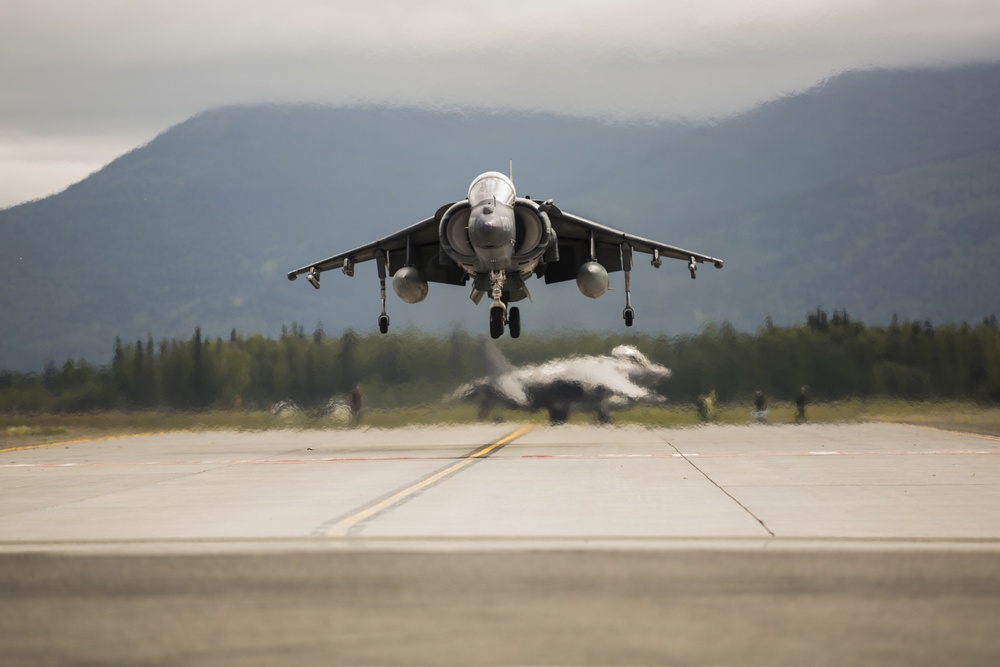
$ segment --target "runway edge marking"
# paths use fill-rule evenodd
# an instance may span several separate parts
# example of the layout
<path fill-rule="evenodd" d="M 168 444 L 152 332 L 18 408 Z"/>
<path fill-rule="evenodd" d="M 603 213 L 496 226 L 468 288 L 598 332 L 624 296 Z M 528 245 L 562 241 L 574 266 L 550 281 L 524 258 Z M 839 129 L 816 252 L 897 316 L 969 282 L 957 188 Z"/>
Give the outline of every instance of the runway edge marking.
<path fill-rule="evenodd" d="M 140 432 L 142 433 L 119 434 L 77 439 L 27 445 L 15 445 L 3 448 L 0 448 L 0 454 L 12 452 L 82 444 L 88 444 L 136 437 L 140 438 L 149 437 L 162 434 L 164 432 Z"/>
<path fill-rule="evenodd" d="M 947 434 L 964 436 L 1000 442 L 1000 436 L 992 434 L 961 430 L 957 428 L 944 428 L 935 426 L 920 424 L 913 424 L 902 422 L 893 422 L 893 423 L 918 429 L 933 431 Z"/>
<path fill-rule="evenodd" d="M 535 424 L 526 424 L 515 431 L 494 442 L 476 449 L 451 465 L 416 482 L 382 499 L 378 500 L 347 516 L 322 525 L 313 534 L 320 537 L 347 537 L 354 528 L 363 522 L 404 502 L 421 491 L 457 473 L 481 459 L 486 457 L 536 428 Z"/>

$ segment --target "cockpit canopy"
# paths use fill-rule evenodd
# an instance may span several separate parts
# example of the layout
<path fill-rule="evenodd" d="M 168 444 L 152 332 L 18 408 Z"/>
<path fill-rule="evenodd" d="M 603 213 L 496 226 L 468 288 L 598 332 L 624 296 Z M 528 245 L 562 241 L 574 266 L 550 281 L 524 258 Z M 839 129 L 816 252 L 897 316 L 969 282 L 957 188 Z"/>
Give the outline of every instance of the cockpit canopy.
<path fill-rule="evenodd" d="M 650 366 L 652 362 L 636 348 L 630 345 L 618 345 L 611 351 L 611 356 L 617 359 L 630 361 L 645 366 Z"/>
<path fill-rule="evenodd" d="M 468 198 L 471 205 L 475 206 L 486 200 L 495 198 L 497 202 L 513 206 L 516 199 L 516 194 L 514 186 L 510 179 L 502 173 L 496 172 L 487 172 L 477 177 L 469 187 Z"/>

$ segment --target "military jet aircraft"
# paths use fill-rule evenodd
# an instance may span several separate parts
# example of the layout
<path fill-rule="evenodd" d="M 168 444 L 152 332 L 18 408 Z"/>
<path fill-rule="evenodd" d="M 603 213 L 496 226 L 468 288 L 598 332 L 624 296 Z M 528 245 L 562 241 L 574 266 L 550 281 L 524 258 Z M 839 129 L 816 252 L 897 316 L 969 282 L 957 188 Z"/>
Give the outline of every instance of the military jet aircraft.
<path fill-rule="evenodd" d="M 631 326 L 636 315 L 631 303 L 631 277 L 633 250 L 652 255 L 651 264 L 658 269 L 664 257 L 687 261 L 691 279 L 696 277 L 697 264 L 708 262 L 721 269 L 723 260 L 623 232 L 561 210 L 550 199 L 542 200 L 518 197 L 511 177 L 491 170 L 473 179 L 466 198 L 440 207 L 434 215 L 394 234 L 288 272 L 289 281 L 304 273 L 310 285 L 319 290 L 321 272 L 341 268 L 346 275 L 353 277 L 356 263 L 375 259 L 380 283 L 382 310 L 377 322 L 381 333 L 387 333 L 390 321 L 386 311 L 386 276 L 391 276 L 394 291 L 406 303 L 418 303 L 428 295 L 428 282 L 462 285 L 472 282 L 470 299 L 478 305 L 486 294 L 490 299 L 489 319 L 491 336 L 498 339 L 507 327 L 512 338 L 520 336 L 521 322 L 518 308 L 507 305 L 530 296 L 525 282 L 533 274 L 549 284 L 575 279 L 582 294 L 594 299 L 609 291 L 608 271 L 624 270 L 626 303 L 623 314 L 626 326 Z"/>
<path fill-rule="evenodd" d="M 614 348 L 609 356 L 580 356 L 557 359 L 542 364 L 513 367 L 496 347 L 490 343 L 486 349 L 489 374 L 459 387 L 448 399 L 473 402 L 479 405 L 479 419 L 486 420 L 494 407 L 502 407 L 532 411 L 546 409 L 553 424 L 567 422 L 571 411 L 596 411 L 599 423 L 610 423 L 613 409 L 641 403 L 663 403 L 666 399 L 651 389 L 671 376 L 670 369 L 652 362 L 633 346 L 621 345 Z"/>

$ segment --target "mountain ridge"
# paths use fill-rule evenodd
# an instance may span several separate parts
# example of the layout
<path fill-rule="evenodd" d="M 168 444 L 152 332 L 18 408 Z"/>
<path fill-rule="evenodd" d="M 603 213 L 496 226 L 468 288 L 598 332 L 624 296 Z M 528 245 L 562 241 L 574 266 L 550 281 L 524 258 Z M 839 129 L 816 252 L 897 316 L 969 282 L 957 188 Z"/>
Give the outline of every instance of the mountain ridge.
<path fill-rule="evenodd" d="M 726 259 L 723 271 L 704 269 L 693 283 L 682 263 L 667 263 L 658 273 L 640 264 L 633 276 L 638 332 L 690 333 L 710 321 L 728 320 L 743 329 L 760 326 L 767 316 L 790 323 L 818 305 L 847 309 L 852 316 L 877 324 L 893 316 L 946 321 L 975 320 L 998 310 L 991 285 L 1000 284 L 1000 273 L 987 258 L 1000 251 L 997 157 L 1000 137 L 1000 65 L 944 69 L 843 73 L 811 91 L 771 101 L 748 112 L 707 126 L 675 123 L 628 125 L 546 115 L 447 113 L 400 109 L 266 105 L 212 109 L 180 123 L 55 196 L 0 210 L 0 282 L 0 368 L 38 369 L 44 362 L 82 356 L 97 362 L 110 358 L 114 338 L 184 337 L 200 326 L 210 336 L 226 336 L 231 329 L 275 335 L 283 324 L 323 322 L 327 333 L 374 328 L 379 290 L 371 267 L 359 266 L 357 280 L 331 275 L 320 293 L 284 279 L 285 271 L 400 229 L 463 197 L 469 180 L 485 170 L 505 170 L 511 158 L 519 194 L 554 199 L 560 207 L 620 228 Z M 614 292 L 593 303 L 570 287 L 529 282 L 536 303 L 524 307 L 525 333 L 569 327 L 626 331 L 620 322 L 624 296 Z M 486 312 L 471 305 L 462 289 L 433 285 L 427 303 L 412 307 L 389 296 L 393 326 L 484 331 Z M 612 274 L 612 285 L 621 289 L 621 274 Z M 973 269 L 961 258 L 977 258 Z"/>

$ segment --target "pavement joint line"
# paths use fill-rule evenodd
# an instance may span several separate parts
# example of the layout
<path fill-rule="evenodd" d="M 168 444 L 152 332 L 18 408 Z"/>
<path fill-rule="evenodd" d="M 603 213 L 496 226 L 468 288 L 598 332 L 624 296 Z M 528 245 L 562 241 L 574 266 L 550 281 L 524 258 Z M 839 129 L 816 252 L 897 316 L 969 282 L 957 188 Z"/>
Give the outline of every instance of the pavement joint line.
<path fill-rule="evenodd" d="M 355 512 L 328 525 L 321 526 L 315 533 L 327 537 L 347 537 L 359 524 L 408 500 L 421 491 L 436 484 L 441 481 L 456 474 L 465 468 L 537 428 L 535 424 L 526 424 L 504 437 L 492 443 L 478 448 L 458 461 L 380 500 L 375 501 Z"/>
<path fill-rule="evenodd" d="M 776 535 L 766 523 L 724 487 L 722 486 L 706 472 L 696 464 L 693 458 L 699 456 L 696 454 L 686 454 L 670 441 L 664 439 L 664 442 L 678 453 L 680 457 L 699 473 L 704 476 L 706 480 L 716 487 L 720 491 L 727 496 L 741 508 L 760 525 L 761 528 L 772 538 L 778 537 Z"/>

